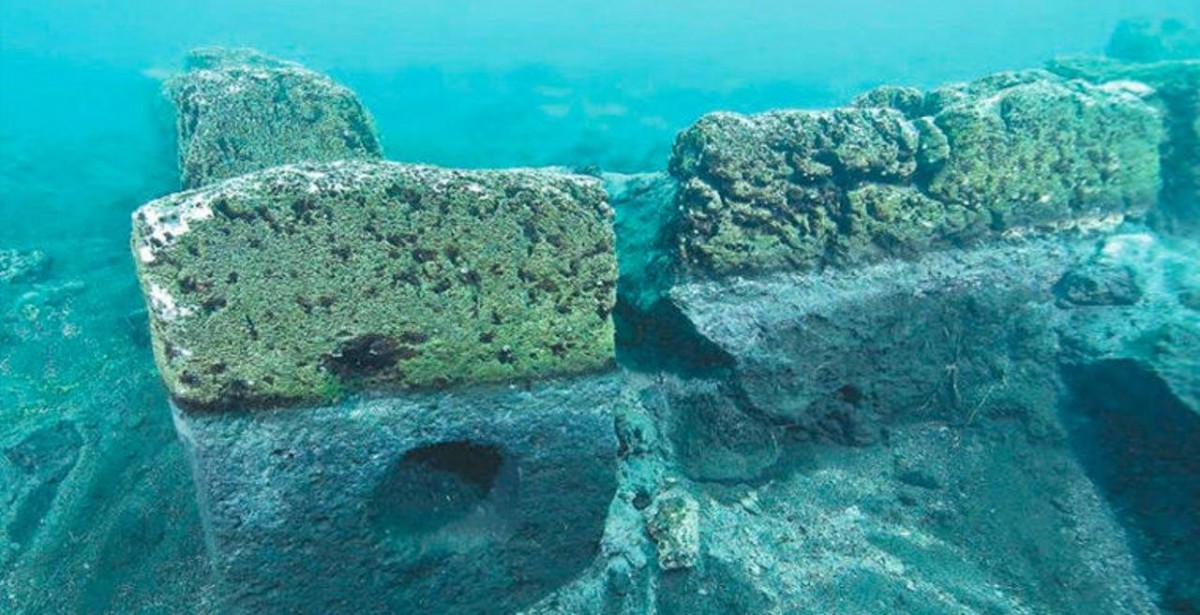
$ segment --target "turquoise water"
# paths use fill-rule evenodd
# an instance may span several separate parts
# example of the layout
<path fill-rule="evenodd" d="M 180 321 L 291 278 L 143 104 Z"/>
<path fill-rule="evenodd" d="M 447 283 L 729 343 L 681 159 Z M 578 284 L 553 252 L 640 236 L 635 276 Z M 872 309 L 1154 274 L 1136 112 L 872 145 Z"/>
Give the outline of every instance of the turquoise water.
<path fill-rule="evenodd" d="M 1193 0 L 1057 0 L 1019 2 L 846 0 L 835 5 L 792 1 L 500 1 L 392 2 L 87 0 L 0 0 L 0 250 L 41 251 L 49 263 L 25 280 L 0 281 L 0 521 L 0 613 L 220 613 L 220 589 L 211 571 L 192 476 L 152 354 L 146 309 L 129 250 L 130 216 L 140 204 L 179 190 L 173 108 L 161 93 L 163 79 L 180 71 L 186 51 L 201 45 L 248 46 L 320 71 L 352 89 L 373 115 L 388 160 L 470 168 L 562 166 L 588 172 L 640 173 L 665 172 L 676 135 L 709 111 L 757 112 L 783 108 L 820 109 L 846 105 L 859 93 L 886 83 L 928 88 L 1002 71 L 1038 67 L 1057 55 L 1102 54 L 1116 25 L 1128 17 L 1173 18 L 1200 25 L 1200 4 Z M 701 580 L 661 582 L 687 595 L 724 596 L 707 602 L 709 612 L 1045 612 L 1086 612 L 1053 601 L 1021 603 L 1055 593 L 1056 578 L 1035 578 L 1044 568 L 985 575 L 988 545 L 971 542 L 969 523 L 939 536 L 979 558 L 960 570 L 948 556 L 922 582 L 954 588 L 986 584 L 1036 587 L 1007 602 L 893 603 L 886 608 L 870 602 L 761 603 L 742 596 L 742 581 L 721 572 L 727 552 L 718 553 Z M 1139 569 L 1163 613 L 1200 613 L 1195 521 L 1157 514 L 1132 522 L 1151 536 Z M 1197 489 L 1175 465 L 1168 471 L 1100 445 L 1084 444 L 1078 461 L 1114 501 L 1113 519 L 1147 504 L 1108 474 L 1107 461 L 1152 467 L 1184 494 Z M 1194 407 L 1137 383 L 1078 402 L 1092 409 L 1128 392 L 1127 407 L 1171 408 L 1184 443 L 1136 440 L 1141 445 L 1196 453 Z M 652 308 L 618 321 L 618 358 L 633 372 L 657 370 L 656 345 L 684 345 L 668 333 L 648 341 L 637 326 L 675 320 Z M 846 594 L 874 595 L 875 578 L 845 579 Z M 713 501 L 739 501 L 738 487 L 713 480 Z M 1110 373 L 1082 370 L 1068 386 L 1094 379 L 1121 381 Z M 1187 246 L 1179 249 L 1180 279 L 1194 276 Z M 695 609 L 682 601 L 660 601 L 657 613 Z M 1053 547 L 1029 548 L 1029 560 L 1053 559 Z M 895 565 L 920 568 L 923 555 L 900 557 Z M 1200 501 L 1164 508 L 1196 515 Z M 813 471 L 806 453 L 787 463 Z M 851 475 L 869 463 L 845 459 Z M 1135 417 L 1129 430 L 1153 432 Z M 618 224 L 640 225 L 618 210 Z M 676 377 L 692 367 L 663 370 Z"/>

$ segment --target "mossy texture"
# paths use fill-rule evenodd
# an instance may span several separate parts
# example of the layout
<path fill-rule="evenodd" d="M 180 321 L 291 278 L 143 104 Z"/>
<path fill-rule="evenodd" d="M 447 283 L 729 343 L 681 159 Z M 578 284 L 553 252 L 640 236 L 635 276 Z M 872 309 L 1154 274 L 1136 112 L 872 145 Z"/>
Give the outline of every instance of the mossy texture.
<path fill-rule="evenodd" d="M 1200 228 L 1200 59 L 1141 63 L 1130 63 L 1109 59 L 1083 56 L 1059 58 L 1048 64 L 1048 69 L 1058 74 L 1112 87 L 1142 84 L 1147 88 L 1143 96 L 1164 113 L 1168 139 L 1162 150 L 1163 181 L 1161 222 L 1186 230 Z"/>
<path fill-rule="evenodd" d="M 910 88 L 887 87 L 865 93 L 853 107 L 827 111 L 777 111 L 751 116 L 726 113 L 708 114 L 678 137 L 670 171 L 682 183 L 677 202 L 681 211 L 679 246 L 689 275 L 714 275 L 780 269 L 808 269 L 920 252 L 928 249 L 960 244 L 1018 227 L 1048 225 L 1090 216 L 1144 212 L 1154 205 L 1159 188 L 1159 148 L 1164 138 L 1160 113 L 1134 92 L 1065 79 L 1044 71 L 999 74 L 980 81 L 923 92 Z"/>
<path fill-rule="evenodd" d="M 288 163 L 381 158 L 382 150 L 370 115 L 351 90 L 318 73 L 294 63 L 277 60 L 248 49 L 200 48 L 189 53 L 186 72 L 167 81 L 165 91 L 176 107 L 180 173 L 184 188 L 193 188 L 238 175 Z"/>
<path fill-rule="evenodd" d="M 599 370 L 612 363 L 616 268 L 610 209 L 597 179 L 537 171 L 459 171 L 384 162 L 343 161 L 281 166 L 151 202 L 134 214 L 133 247 L 149 309 L 157 363 L 175 399 L 185 407 L 249 407 L 326 400 L 348 392 L 442 387 L 459 383 L 518 381 Z"/>

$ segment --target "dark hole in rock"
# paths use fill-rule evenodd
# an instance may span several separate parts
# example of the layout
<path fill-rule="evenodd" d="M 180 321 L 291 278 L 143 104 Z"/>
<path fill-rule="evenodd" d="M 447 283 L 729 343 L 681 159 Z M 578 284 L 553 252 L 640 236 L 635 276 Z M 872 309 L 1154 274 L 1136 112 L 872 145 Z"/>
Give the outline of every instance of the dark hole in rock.
<path fill-rule="evenodd" d="M 852 384 L 846 384 L 839 388 L 836 393 L 837 398 L 853 405 L 861 402 L 865 397 L 862 391 L 856 386 Z"/>
<path fill-rule="evenodd" d="M 326 356 L 324 362 L 325 368 L 343 379 L 375 375 L 396 365 L 402 354 L 401 350 L 397 343 L 389 337 L 377 334 L 367 334 L 352 338 L 341 343 L 336 350 Z"/>
<path fill-rule="evenodd" d="M 1200 517 L 1195 513 L 1200 504 L 1200 415 L 1176 396 L 1158 375 L 1132 360 L 1107 360 L 1092 364 L 1065 368 L 1064 377 L 1072 395 L 1064 411 L 1073 447 L 1093 480 L 1110 503 L 1126 531 L 1143 573 L 1159 593 L 1160 606 L 1167 612 L 1200 613 L 1200 577 L 1195 574 L 1200 561 Z"/>
<path fill-rule="evenodd" d="M 488 525 L 514 491 L 515 472 L 506 466 L 503 454 L 497 446 L 464 441 L 453 441 L 421 447 L 408 452 L 387 474 L 377 489 L 371 503 L 371 516 L 376 527 L 390 534 L 423 534 L 449 527 Z"/>
<path fill-rule="evenodd" d="M 650 495 L 644 491 L 640 490 L 635 494 L 632 503 L 637 510 L 644 510 L 650 505 L 651 499 Z"/>

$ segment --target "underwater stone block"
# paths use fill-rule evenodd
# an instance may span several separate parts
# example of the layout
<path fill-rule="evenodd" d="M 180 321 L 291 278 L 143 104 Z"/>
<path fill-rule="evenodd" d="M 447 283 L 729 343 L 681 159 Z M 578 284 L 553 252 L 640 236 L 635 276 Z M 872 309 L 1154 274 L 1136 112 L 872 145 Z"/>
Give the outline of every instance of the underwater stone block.
<path fill-rule="evenodd" d="M 1095 244 L 1087 239 L 1069 242 L 1055 237 L 956 251 L 933 252 L 914 261 L 894 260 L 852 270 L 830 269 L 820 273 L 781 272 L 752 278 L 694 281 L 674 287 L 671 297 L 698 334 L 730 357 L 730 398 L 743 406 L 741 410 L 790 427 L 796 435 L 811 441 L 861 446 L 878 442 L 884 426 L 917 419 L 964 425 L 996 411 L 1035 418 L 1054 393 L 1056 339 L 1054 284 Z"/>
<path fill-rule="evenodd" d="M 1158 151 L 1164 140 L 1161 115 L 1140 98 L 1140 88 L 1099 87 L 1081 82 L 1065 81 L 1041 70 L 1021 73 L 1001 74 L 964 85 L 940 88 L 930 93 L 928 102 L 935 126 L 945 134 L 950 151 L 941 167 L 932 172 L 926 190 L 930 196 L 944 203 L 988 210 L 993 230 L 1108 213 L 1141 213 L 1154 206 L 1160 188 Z"/>
<path fill-rule="evenodd" d="M 1164 138 L 1160 113 L 1134 91 L 1071 81 L 1043 71 L 999 74 L 970 84 L 950 86 L 924 93 L 908 88 L 885 88 L 864 94 L 855 107 L 828 111 L 777 111 L 751 116 L 717 112 L 704 117 L 677 138 L 670 171 L 682 184 L 677 200 L 681 213 L 678 241 L 688 274 L 717 276 L 749 271 L 800 270 L 917 254 L 1029 226 L 1062 224 L 1087 217 L 1143 213 L 1154 205 L 1159 189 L 1159 148 Z"/>
<path fill-rule="evenodd" d="M 1163 185 L 1159 213 L 1167 225 L 1189 229 L 1200 225 L 1200 60 L 1165 61 L 1147 64 L 1128 63 L 1104 58 L 1082 56 L 1059 58 L 1047 64 L 1048 70 L 1067 77 L 1081 79 L 1107 87 L 1141 87 L 1143 98 L 1160 109 L 1163 115 L 1167 140 L 1162 149 L 1162 167 Z"/>
<path fill-rule="evenodd" d="M 383 153 L 370 116 L 352 91 L 323 75 L 296 64 L 271 58 L 249 49 L 200 48 L 189 53 L 186 72 L 167 81 L 165 91 L 176 107 L 180 174 L 184 188 L 193 188 L 224 179 L 286 163 L 321 162 L 345 159 L 379 159 Z"/>
<path fill-rule="evenodd" d="M 626 401 L 624 375 L 609 373 L 540 382 L 528 388 L 496 385 L 374 399 L 358 399 L 334 405 L 241 413 L 197 413 L 175 409 L 176 425 L 192 462 L 210 554 L 215 567 L 223 612 L 271 613 L 513 613 L 530 604 L 587 569 L 598 553 L 608 508 L 615 491 L 617 448 L 613 414 Z"/>
<path fill-rule="evenodd" d="M 148 303 L 157 364 L 177 404 L 191 408 L 247 408 L 332 400 L 344 393 L 369 389 L 400 391 L 478 382 L 508 382 L 600 371 L 612 365 L 614 352 L 612 312 L 617 277 L 610 210 L 599 182 L 591 178 L 536 171 L 459 171 L 384 162 L 344 161 L 276 167 L 149 203 L 134 215 L 133 245 L 141 284 Z"/>

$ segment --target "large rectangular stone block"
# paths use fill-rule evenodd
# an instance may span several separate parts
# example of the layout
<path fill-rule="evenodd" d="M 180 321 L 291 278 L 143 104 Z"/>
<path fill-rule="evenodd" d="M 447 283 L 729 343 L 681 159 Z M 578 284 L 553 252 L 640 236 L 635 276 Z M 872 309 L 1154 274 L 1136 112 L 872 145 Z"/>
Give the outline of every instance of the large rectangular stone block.
<path fill-rule="evenodd" d="M 146 204 L 134 216 L 133 249 L 147 302 L 156 359 L 174 402 L 177 429 L 189 452 L 222 610 L 243 613 L 444 612 L 509 613 L 531 604 L 592 564 L 616 484 L 614 412 L 627 398 L 613 361 L 613 311 L 616 270 L 610 211 L 598 180 L 546 171 L 460 171 L 383 162 L 340 161 L 287 165 L 252 173 Z"/>
<path fill-rule="evenodd" d="M 459 171 L 384 162 L 345 161 L 277 167 L 153 201 L 134 215 L 133 249 L 148 305 L 158 367 L 178 404 L 191 408 L 245 408 L 327 401 L 357 390 L 416 390 L 482 382 L 517 382 L 546 377 L 602 371 L 612 365 L 616 269 L 610 211 L 598 180 L 535 170 Z"/>
<path fill-rule="evenodd" d="M 675 286 L 670 295 L 698 335 L 728 356 L 733 387 L 744 408 L 816 441 L 861 445 L 878 442 L 886 425 L 925 420 L 965 426 L 984 416 L 1006 413 L 1031 421 L 1044 419 L 1047 399 L 1053 399 L 1058 341 L 1053 327 L 1061 315 L 1054 305 L 1054 286 L 1067 270 L 1093 250 L 1094 242 L 1051 238 L 928 254 L 914 261 L 893 260 L 864 267 L 815 273 L 779 272 L 752 278 L 694 281 Z"/>
<path fill-rule="evenodd" d="M 180 174 L 184 188 L 194 188 L 242 174 L 288 163 L 381 158 L 382 151 L 372 118 L 352 90 L 319 73 L 292 62 L 278 60 L 249 49 L 228 49 L 214 47 L 194 49 L 187 57 L 187 71 L 167 81 L 165 91 L 176 107 Z"/>
<path fill-rule="evenodd" d="M 581 573 L 596 557 L 615 484 L 616 440 L 613 424 L 616 405 L 626 403 L 621 375 L 610 373 L 540 383 L 529 388 L 496 386 L 351 401 L 344 404 L 241 413 L 197 413 L 175 409 L 176 427 L 190 455 L 223 613 L 513 613 Z"/>
<path fill-rule="evenodd" d="M 1067 80 L 1043 71 L 999 74 L 979 81 L 925 92 L 909 88 L 882 88 L 859 97 L 854 107 L 825 111 L 776 111 L 750 116 L 727 113 L 708 114 L 678 136 L 670 169 L 679 182 L 680 229 L 678 241 L 687 274 L 707 276 L 774 270 L 804 270 L 915 254 L 1039 226 L 1060 226 L 1081 219 L 1144 213 L 1155 205 L 1160 185 L 1159 149 L 1165 139 L 1160 112 L 1140 97 L 1140 89 Z"/>
<path fill-rule="evenodd" d="M 1048 70 L 1064 76 L 1081 79 L 1107 87 L 1141 87 L 1146 98 L 1163 112 L 1167 139 L 1162 150 L 1163 183 L 1160 225 L 1189 233 L 1200 227 L 1200 59 L 1165 61 L 1149 63 L 1130 63 L 1108 59 L 1083 56 L 1059 58 L 1047 64 Z"/>

